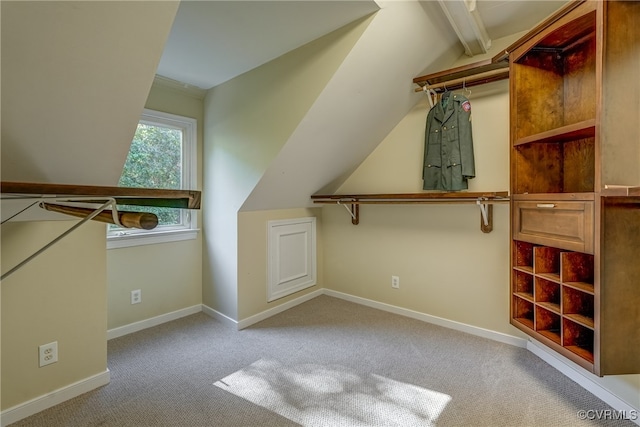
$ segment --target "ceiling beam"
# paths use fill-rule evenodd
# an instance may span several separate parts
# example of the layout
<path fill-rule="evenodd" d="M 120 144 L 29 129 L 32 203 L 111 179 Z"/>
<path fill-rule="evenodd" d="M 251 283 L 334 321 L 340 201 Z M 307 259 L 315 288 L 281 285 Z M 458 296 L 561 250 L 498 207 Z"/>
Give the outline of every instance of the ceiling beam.
<path fill-rule="evenodd" d="M 437 0 L 442 8 L 444 13 L 464 47 L 466 55 L 471 56 L 487 52 L 491 46 L 491 41 L 489 37 L 477 8 L 476 0 Z"/>

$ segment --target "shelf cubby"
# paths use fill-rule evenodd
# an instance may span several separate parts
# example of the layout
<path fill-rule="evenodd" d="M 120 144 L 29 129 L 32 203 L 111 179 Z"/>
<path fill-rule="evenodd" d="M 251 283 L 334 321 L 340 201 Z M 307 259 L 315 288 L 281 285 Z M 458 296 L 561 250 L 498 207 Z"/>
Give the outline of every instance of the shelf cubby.
<path fill-rule="evenodd" d="M 534 266 L 533 270 L 535 275 L 543 277 L 548 280 L 554 281 L 560 283 L 560 249 L 552 247 L 540 246 L 534 247 Z"/>
<path fill-rule="evenodd" d="M 562 318 L 562 343 L 563 347 L 583 358 L 593 364 L 594 359 L 593 355 L 594 349 L 594 331 L 566 318 Z"/>
<path fill-rule="evenodd" d="M 513 264 L 514 268 L 523 271 L 533 274 L 533 251 L 534 245 L 531 243 L 519 241 L 514 241 L 513 250 Z"/>
<path fill-rule="evenodd" d="M 515 140 L 576 124 L 595 118 L 596 108 L 596 80 L 595 76 L 596 60 L 595 11 L 580 18 L 581 23 L 571 23 L 559 28 L 537 43 L 512 63 L 513 69 L 512 77 L 515 81 L 515 99 L 517 106 Z M 573 29 L 578 28 L 574 24 L 581 28 L 577 33 L 572 33 Z"/>
<path fill-rule="evenodd" d="M 550 281 L 540 277 L 535 277 L 535 284 L 534 299 L 536 304 L 556 313 L 561 314 L 561 297 L 560 284 Z"/>
<path fill-rule="evenodd" d="M 562 287 L 562 314 L 573 321 L 591 329 L 594 329 L 594 296 L 590 294 L 565 286 Z"/>
<path fill-rule="evenodd" d="M 535 331 L 559 345 L 561 344 L 561 316 L 558 314 L 537 305 L 535 306 Z"/>
<path fill-rule="evenodd" d="M 514 275 L 513 280 L 513 293 L 522 298 L 532 302 L 534 301 L 534 284 L 533 275 L 528 273 L 516 270 L 513 270 L 512 274 Z"/>
<path fill-rule="evenodd" d="M 555 193 L 572 193 L 593 192 L 595 188 L 595 141 L 593 137 L 562 142 L 535 142 L 518 145 L 513 149 L 513 160 L 515 164 L 516 177 L 514 194 Z"/>
<path fill-rule="evenodd" d="M 532 330 L 534 329 L 534 306 L 533 302 L 529 301 L 518 296 L 514 294 L 512 307 L 513 311 L 512 315 L 514 320 L 518 322 L 528 328 Z"/>
<path fill-rule="evenodd" d="M 593 255 L 576 252 L 562 252 L 560 263 L 561 268 L 560 275 L 561 281 L 563 285 L 594 295 L 594 259 Z"/>

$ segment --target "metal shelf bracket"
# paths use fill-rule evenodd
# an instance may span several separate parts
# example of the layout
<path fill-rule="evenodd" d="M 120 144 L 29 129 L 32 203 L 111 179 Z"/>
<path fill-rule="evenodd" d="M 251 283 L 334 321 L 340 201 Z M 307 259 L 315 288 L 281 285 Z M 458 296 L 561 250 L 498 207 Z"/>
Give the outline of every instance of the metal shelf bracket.
<path fill-rule="evenodd" d="M 0 281 L 3 280 L 21 268 L 46 250 L 84 224 L 100 214 L 101 212 L 110 207 L 112 208 L 113 218 L 115 223 L 121 226 L 117 216 L 116 202 L 115 198 L 107 198 L 105 202 L 99 207 L 80 220 L 64 232 L 55 238 L 38 250 L 2 275 L 1 274 Z M 67 203 L 80 202 L 82 201 L 78 198 L 70 199 L 53 199 L 53 201 L 62 201 Z M 38 203 L 43 203 L 52 201 L 52 199 L 45 199 L 40 200 L 29 206 L 30 207 Z M 24 212 L 24 210 L 2 222 L 4 223 L 18 215 L 20 213 Z"/>

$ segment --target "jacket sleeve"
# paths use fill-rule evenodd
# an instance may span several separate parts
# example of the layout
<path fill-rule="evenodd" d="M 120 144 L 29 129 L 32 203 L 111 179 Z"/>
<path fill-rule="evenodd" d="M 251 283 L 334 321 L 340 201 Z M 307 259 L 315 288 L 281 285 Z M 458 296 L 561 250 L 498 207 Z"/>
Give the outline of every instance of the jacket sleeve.
<path fill-rule="evenodd" d="M 458 115 L 458 121 L 460 144 L 460 152 L 463 178 L 475 178 L 475 166 L 472 131 L 471 112 L 471 105 L 468 99 L 463 97 L 460 101 Z"/>
<path fill-rule="evenodd" d="M 423 168 L 422 177 L 424 181 L 426 177 L 427 167 L 428 161 L 429 139 L 431 128 L 432 109 L 428 114 L 427 117 L 425 129 L 424 145 L 423 164 Z"/>

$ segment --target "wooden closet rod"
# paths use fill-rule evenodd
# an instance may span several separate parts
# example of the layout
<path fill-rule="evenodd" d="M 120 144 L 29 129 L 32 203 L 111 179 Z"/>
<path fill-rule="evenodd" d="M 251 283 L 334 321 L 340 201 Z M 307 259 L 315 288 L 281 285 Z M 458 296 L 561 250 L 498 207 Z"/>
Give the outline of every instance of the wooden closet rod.
<path fill-rule="evenodd" d="M 136 228 L 148 230 L 154 229 L 158 224 L 158 218 L 154 213 L 140 212 L 136 212 L 118 211 L 116 214 L 121 225 L 128 228 Z M 94 209 L 54 204 L 42 202 L 40 205 L 43 209 L 82 218 L 86 217 L 94 211 Z M 105 223 L 113 224 L 117 225 L 113 217 L 113 211 L 102 211 L 91 219 Z"/>
<path fill-rule="evenodd" d="M 121 205 L 151 206 L 190 209 L 201 209 L 201 192 L 194 190 L 179 190 L 99 186 L 77 185 L 44 183 L 14 182 L 1 181 L 0 186 L 0 192 L 4 195 L 18 195 L 23 196 L 34 195 L 41 196 L 46 195 L 63 197 L 68 196 L 95 197 L 99 199 L 105 197 L 112 197 Z"/>

